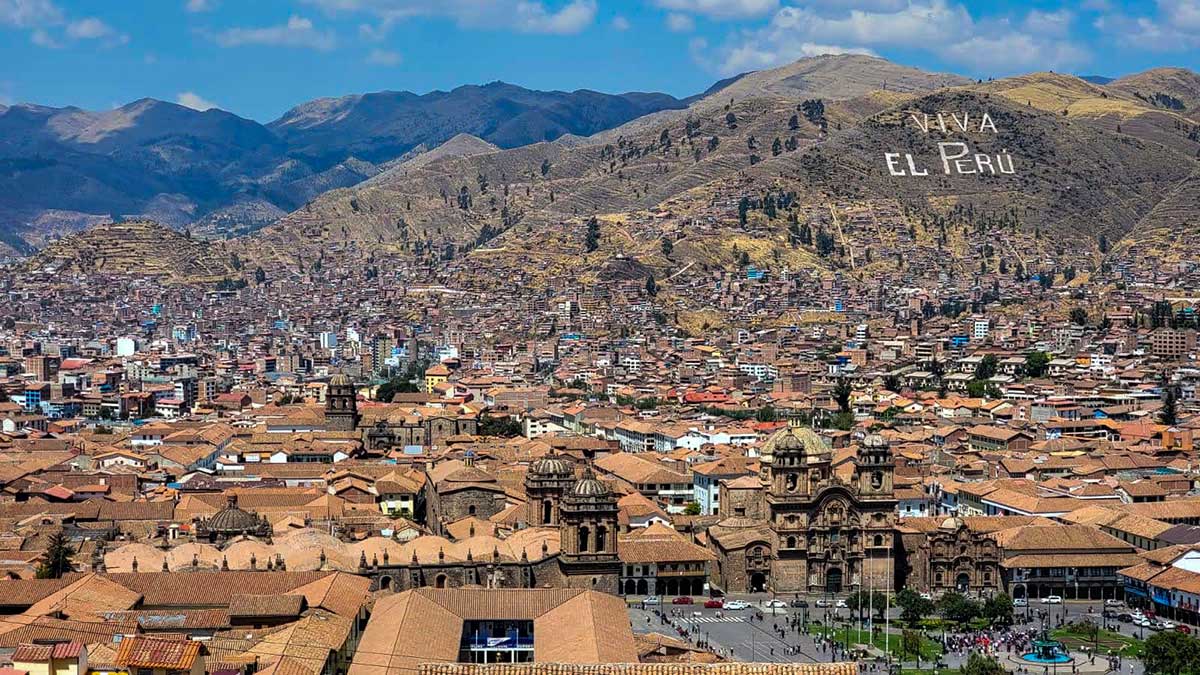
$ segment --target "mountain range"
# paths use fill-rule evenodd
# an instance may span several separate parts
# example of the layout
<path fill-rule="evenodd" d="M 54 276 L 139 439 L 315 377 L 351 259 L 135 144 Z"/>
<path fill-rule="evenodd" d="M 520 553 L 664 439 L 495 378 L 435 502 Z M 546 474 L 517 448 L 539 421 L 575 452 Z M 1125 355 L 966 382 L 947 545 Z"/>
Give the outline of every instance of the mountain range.
<path fill-rule="evenodd" d="M 206 265 L 192 277 L 210 279 L 263 267 L 269 278 L 310 273 L 312 261 L 334 256 L 398 255 L 498 280 L 520 274 L 556 282 L 599 275 L 668 277 L 683 268 L 713 269 L 748 264 L 842 270 L 862 277 L 881 264 L 933 274 L 968 274 L 1009 264 L 1031 270 L 1080 265 L 1098 267 L 1108 254 L 1153 241 L 1172 256 L 1170 244 L 1196 218 L 1200 177 L 1200 77 L 1186 69 L 1157 69 L 1104 82 L 1043 71 L 985 82 L 923 71 L 865 55 L 820 56 L 722 81 L 704 94 L 687 100 L 652 99 L 664 107 L 609 125 L 562 127 L 555 140 L 514 141 L 509 124 L 423 132 L 446 142 L 424 141 L 405 124 L 366 114 L 355 98 L 315 103 L 255 132 L 218 112 L 204 130 L 229 127 L 231 139 L 198 144 L 191 157 L 204 158 L 216 148 L 245 154 L 247 166 L 279 145 L 289 148 L 288 162 L 313 172 L 287 189 L 307 187 L 302 204 L 251 225 L 227 208 L 190 224 L 233 239 L 206 242 Z M 136 255 L 169 258 L 172 253 L 155 249 L 153 230 L 141 226 L 120 260 L 94 253 L 84 261 L 74 251 L 105 252 L 103 237 L 126 236 L 120 228 L 73 236 L 32 261 L 37 266 L 136 270 Z M 106 127 L 59 124 L 58 134 L 108 141 Z M 393 151 L 364 160 L 374 139 L 401 138 Z"/>
<path fill-rule="evenodd" d="M 586 136 L 658 110 L 684 107 L 686 102 L 664 94 L 537 91 L 499 82 L 419 95 L 408 92 L 382 92 L 305 102 L 265 125 L 216 109 L 200 111 L 160 100 L 142 99 L 105 112 L 22 104 L 0 107 L 0 179 L 7 188 L 0 192 L 0 240 L 16 250 L 28 250 L 56 234 L 114 218 L 145 217 L 179 227 L 189 225 L 198 233 L 229 235 L 248 232 L 289 212 L 325 191 L 355 184 L 382 171 L 383 165 L 420 149 L 431 149 L 456 136 L 466 133 L 503 149 L 570 135 Z"/>

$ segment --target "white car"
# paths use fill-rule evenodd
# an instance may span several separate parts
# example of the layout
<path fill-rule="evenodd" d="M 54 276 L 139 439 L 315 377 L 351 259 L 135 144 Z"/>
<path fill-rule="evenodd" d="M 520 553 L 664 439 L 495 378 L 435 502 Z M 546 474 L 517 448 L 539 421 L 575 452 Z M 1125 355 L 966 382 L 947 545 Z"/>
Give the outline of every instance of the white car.
<path fill-rule="evenodd" d="M 1015 598 L 1013 601 L 1013 607 L 1028 607 L 1028 602 L 1026 598 Z"/>
<path fill-rule="evenodd" d="M 657 605 L 661 604 L 661 599 L 657 595 L 652 595 L 644 598 L 643 603 L 646 605 Z"/>
<path fill-rule="evenodd" d="M 836 609 L 837 608 L 847 608 L 848 606 L 846 600 L 842 599 L 838 599 L 835 604 Z"/>
<path fill-rule="evenodd" d="M 1174 630 L 1178 627 L 1174 622 L 1167 620 L 1160 620 L 1158 623 L 1162 630 Z"/>
<path fill-rule="evenodd" d="M 735 600 L 725 602 L 724 607 L 725 610 L 733 610 L 735 611 L 748 609 L 750 605 L 743 601 Z"/>
<path fill-rule="evenodd" d="M 831 600 L 825 599 L 818 599 L 815 603 L 816 607 L 821 608 L 827 608 L 832 606 Z"/>
<path fill-rule="evenodd" d="M 1042 604 L 1062 604 L 1063 600 L 1061 596 L 1055 595 L 1049 595 L 1041 600 Z"/>
<path fill-rule="evenodd" d="M 1106 599 L 1104 602 L 1104 606 L 1109 607 L 1121 607 L 1125 604 L 1121 600 L 1117 599 Z"/>
<path fill-rule="evenodd" d="M 1151 620 L 1144 616 L 1136 616 L 1132 623 L 1137 626 L 1142 627 L 1153 628 L 1154 624 Z"/>
<path fill-rule="evenodd" d="M 776 599 L 772 599 L 763 603 L 763 608 L 786 608 L 788 604 L 784 601 Z"/>
<path fill-rule="evenodd" d="M 923 592 L 919 594 L 919 597 L 924 600 L 932 601 L 933 599 L 932 594 L 928 592 Z"/>

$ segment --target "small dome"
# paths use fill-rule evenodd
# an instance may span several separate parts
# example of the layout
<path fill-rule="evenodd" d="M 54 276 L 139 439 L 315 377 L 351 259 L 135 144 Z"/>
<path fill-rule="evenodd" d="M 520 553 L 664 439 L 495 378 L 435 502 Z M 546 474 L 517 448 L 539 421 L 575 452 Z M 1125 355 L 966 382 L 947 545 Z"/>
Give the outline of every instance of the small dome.
<path fill-rule="evenodd" d="M 940 529 L 954 531 L 958 530 L 963 524 L 961 519 L 952 516 L 945 519 L 940 525 Z"/>
<path fill-rule="evenodd" d="M 589 466 L 582 478 L 574 484 L 571 490 L 571 494 L 575 496 L 592 498 L 609 496 L 611 493 L 607 485 L 595 477 Z"/>
<path fill-rule="evenodd" d="M 552 477 L 573 475 L 573 465 L 567 460 L 557 455 L 549 454 L 536 460 L 530 465 L 529 472 L 530 475 Z"/>
<path fill-rule="evenodd" d="M 352 382 L 348 376 L 341 372 L 338 372 L 332 376 L 329 382 L 329 386 L 351 386 Z"/>
<path fill-rule="evenodd" d="M 212 516 L 204 522 L 205 529 L 210 532 L 217 533 L 241 533 L 254 532 L 260 528 L 261 522 L 257 515 L 241 509 L 237 505 L 237 496 L 234 492 L 228 496 L 228 502 L 226 507 Z"/>
<path fill-rule="evenodd" d="M 868 434 L 863 440 L 862 445 L 867 448 L 887 448 L 887 441 L 879 434 Z"/>
<path fill-rule="evenodd" d="M 761 454 L 771 456 L 778 454 L 798 453 L 811 454 L 819 454 L 829 451 L 820 436 L 810 429 L 797 427 L 786 427 L 776 432 L 767 440 L 762 449 Z"/>

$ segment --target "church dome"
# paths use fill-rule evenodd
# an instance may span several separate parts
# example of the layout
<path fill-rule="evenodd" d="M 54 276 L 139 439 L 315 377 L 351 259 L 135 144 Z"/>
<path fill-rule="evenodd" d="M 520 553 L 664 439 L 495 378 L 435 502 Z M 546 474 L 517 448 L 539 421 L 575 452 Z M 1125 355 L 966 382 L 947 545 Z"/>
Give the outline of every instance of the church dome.
<path fill-rule="evenodd" d="M 571 490 L 571 494 L 575 496 L 592 498 L 601 497 L 606 497 L 610 495 L 610 491 L 607 485 L 595 477 L 590 468 L 589 468 L 581 479 L 575 483 Z"/>
<path fill-rule="evenodd" d="M 789 426 L 776 432 L 767 440 L 762 449 L 761 454 L 767 456 L 772 456 L 776 454 L 819 454 L 829 451 L 824 442 L 815 432 L 808 428 L 794 427 Z"/>
<path fill-rule="evenodd" d="M 338 372 L 332 376 L 329 382 L 329 386 L 351 386 L 352 382 L 348 376 L 341 372 Z"/>
<path fill-rule="evenodd" d="M 862 445 L 867 448 L 886 448 L 888 444 L 881 434 L 868 434 L 863 440 Z"/>
<path fill-rule="evenodd" d="M 228 497 L 227 506 L 205 521 L 205 528 L 208 532 L 216 534 L 229 534 L 254 532 L 260 528 L 262 523 L 257 515 L 239 508 L 237 504 L 237 494 L 231 493 Z"/>
<path fill-rule="evenodd" d="M 574 470 L 572 464 L 567 460 L 557 455 L 546 455 L 536 460 L 530 465 L 529 474 L 534 476 L 551 477 L 569 476 L 573 474 Z"/>
<path fill-rule="evenodd" d="M 951 516 L 942 521 L 939 528 L 943 530 L 954 531 L 958 530 L 963 524 L 962 520 L 956 517 Z"/>

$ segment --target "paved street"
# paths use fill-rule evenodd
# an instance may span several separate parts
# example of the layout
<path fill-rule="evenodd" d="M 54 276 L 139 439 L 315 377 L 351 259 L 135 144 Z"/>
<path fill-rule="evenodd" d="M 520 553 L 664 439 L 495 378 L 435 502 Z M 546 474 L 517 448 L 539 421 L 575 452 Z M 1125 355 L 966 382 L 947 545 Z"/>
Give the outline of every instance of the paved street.
<path fill-rule="evenodd" d="M 690 642 L 708 645 L 721 655 L 736 661 L 779 662 L 814 662 L 838 660 L 836 653 L 818 638 L 788 626 L 793 617 L 804 619 L 804 609 L 772 609 L 765 606 L 769 595 L 730 596 L 752 605 L 746 610 L 721 610 L 702 607 L 703 598 L 695 598 L 700 602 L 690 605 L 667 604 L 642 608 L 633 598 L 629 612 L 634 630 L 638 632 L 657 632 L 680 637 L 682 630 Z M 1102 604 L 1098 602 L 1070 601 L 1060 605 L 1034 604 L 1027 608 L 1016 608 L 1016 629 L 1034 629 L 1042 625 L 1045 616 L 1051 628 L 1087 617 L 1115 632 L 1142 639 L 1152 634 L 1149 630 L 1113 620 L 1105 621 L 1101 615 Z M 814 599 L 810 599 L 806 618 L 813 623 L 827 623 L 832 619 L 839 627 L 848 617 L 848 609 L 816 608 Z M 970 652 L 944 654 L 944 665 L 956 669 L 965 661 Z M 1141 663 L 1123 661 L 1120 672 L 1141 675 Z M 925 636 L 939 642 L 943 636 L 937 631 L 927 631 Z M 888 615 L 898 621 L 898 609 Z M 657 614 L 660 609 L 666 615 L 665 619 Z M 894 625 L 892 630 L 898 633 L 900 629 Z M 922 664 L 928 670 L 932 664 Z M 785 630 L 782 638 L 778 629 Z M 905 667 L 916 667 L 914 662 Z M 1042 669 L 1033 669 L 1035 675 Z M 756 618 L 761 612 L 762 620 Z"/>

